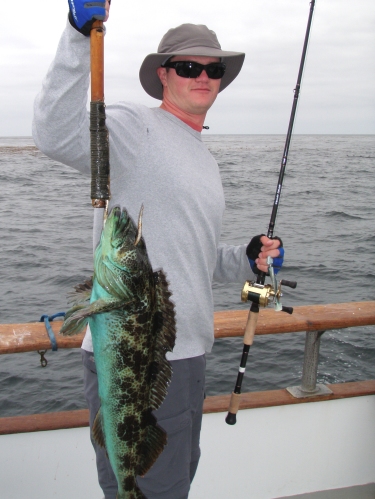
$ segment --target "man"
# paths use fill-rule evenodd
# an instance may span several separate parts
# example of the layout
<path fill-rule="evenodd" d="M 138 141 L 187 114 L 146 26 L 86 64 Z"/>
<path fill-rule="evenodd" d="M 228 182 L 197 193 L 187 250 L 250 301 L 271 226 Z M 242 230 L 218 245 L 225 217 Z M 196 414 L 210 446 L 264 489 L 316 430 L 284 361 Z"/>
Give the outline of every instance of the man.
<path fill-rule="evenodd" d="M 200 134 L 207 112 L 220 92 L 234 80 L 243 65 L 244 53 L 223 51 L 214 32 L 202 25 L 185 24 L 167 32 L 160 43 L 158 52 L 146 57 L 140 69 L 140 81 L 146 93 L 162 101 L 161 107 L 150 109 L 143 106 L 123 102 L 107 106 L 106 111 L 110 142 L 111 184 L 111 205 L 125 206 L 134 220 L 144 203 L 143 232 L 153 269 L 163 268 L 169 281 L 176 312 L 177 334 L 175 349 L 167 357 L 174 369 L 166 400 L 156 412 L 158 423 L 167 432 L 168 443 L 151 470 L 143 477 L 138 477 L 138 485 L 148 499 L 186 499 L 200 457 L 199 440 L 204 392 L 205 352 L 210 352 L 213 342 L 213 324 L 212 281 L 227 282 L 242 282 L 251 276 L 246 244 L 237 247 L 219 244 L 224 203 L 224 197 L 217 163 L 202 142 Z M 89 84 L 89 31 L 94 18 L 108 19 L 109 4 L 85 4 L 85 0 L 70 0 L 69 22 L 61 38 L 55 59 L 51 66 L 35 103 L 33 134 L 36 145 L 46 154 L 85 173 L 90 173 L 89 118 L 86 110 L 87 92 Z M 91 426 L 99 406 L 91 337 L 89 330 L 82 345 L 86 397 L 89 405 Z M 278 258 L 283 251 L 278 249 L 281 242 L 257 235 L 250 248 L 250 257 L 262 271 L 267 271 L 266 257 Z M 95 445 L 99 481 L 107 499 L 116 498 L 117 483 L 104 451 Z M 94 249 L 99 241 L 102 224 L 102 210 L 94 210 Z"/>

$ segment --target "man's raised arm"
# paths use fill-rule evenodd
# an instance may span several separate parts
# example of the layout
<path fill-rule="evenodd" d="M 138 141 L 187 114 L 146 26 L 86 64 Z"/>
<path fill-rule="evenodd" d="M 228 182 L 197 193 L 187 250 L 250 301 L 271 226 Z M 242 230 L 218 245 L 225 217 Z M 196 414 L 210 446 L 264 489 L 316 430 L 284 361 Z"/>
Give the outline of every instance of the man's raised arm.
<path fill-rule="evenodd" d="M 77 23 L 81 24 L 77 15 L 80 11 L 79 6 L 85 3 L 81 0 L 69 1 L 70 10 L 69 20 L 60 40 L 55 57 L 44 79 L 41 90 L 35 99 L 32 132 L 36 146 L 49 157 L 74 167 L 86 173 L 90 173 L 90 154 L 89 117 L 87 109 L 87 97 L 90 79 L 90 37 L 82 33 L 72 20 L 77 18 Z M 92 13 L 92 21 L 99 17 L 105 20 L 108 18 L 108 11 L 103 5 L 100 11 L 99 6 Z M 86 19 L 82 26 L 88 27 Z M 86 12 L 82 9 L 86 16 L 91 14 Z M 76 17 L 72 16 L 74 10 Z"/>

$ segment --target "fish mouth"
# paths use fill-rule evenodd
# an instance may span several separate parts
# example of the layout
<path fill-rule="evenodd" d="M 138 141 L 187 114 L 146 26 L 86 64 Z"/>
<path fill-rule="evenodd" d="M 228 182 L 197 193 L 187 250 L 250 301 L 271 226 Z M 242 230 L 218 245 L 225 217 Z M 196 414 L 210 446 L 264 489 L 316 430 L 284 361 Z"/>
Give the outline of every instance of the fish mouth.
<path fill-rule="evenodd" d="M 131 220 L 126 209 L 121 210 L 120 206 L 114 206 L 112 209 L 107 222 L 110 221 L 110 225 L 112 230 L 112 240 L 123 240 L 127 235 L 131 226 Z"/>
<path fill-rule="evenodd" d="M 132 237 L 131 231 L 134 233 L 134 246 L 137 246 L 140 241 L 142 237 L 142 226 L 143 204 L 140 210 L 138 221 L 138 225 L 135 224 L 125 208 L 121 209 L 118 205 L 113 207 L 109 216 L 108 219 L 111 222 L 109 224 L 112 230 L 112 240 L 123 240 L 126 236 Z"/>
<path fill-rule="evenodd" d="M 142 238 L 142 225 L 143 205 L 142 203 L 138 218 L 138 224 L 136 225 L 124 207 L 121 211 L 120 206 L 114 206 L 111 211 L 105 224 L 110 232 L 111 240 L 114 241 L 124 240 L 127 236 L 129 240 L 133 239 L 134 246 L 138 245 Z"/>

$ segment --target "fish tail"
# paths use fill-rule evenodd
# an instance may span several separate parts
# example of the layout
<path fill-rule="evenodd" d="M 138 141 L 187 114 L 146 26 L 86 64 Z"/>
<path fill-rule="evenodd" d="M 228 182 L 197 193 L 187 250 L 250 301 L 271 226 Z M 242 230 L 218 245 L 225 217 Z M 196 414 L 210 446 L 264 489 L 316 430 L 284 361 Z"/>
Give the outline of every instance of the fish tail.
<path fill-rule="evenodd" d="M 140 490 L 136 482 L 136 479 L 134 479 L 134 485 L 131 486 L 131 490 L 119 491 L 116 496 L 116 499 L 147 499 L 147 498 Z"/>

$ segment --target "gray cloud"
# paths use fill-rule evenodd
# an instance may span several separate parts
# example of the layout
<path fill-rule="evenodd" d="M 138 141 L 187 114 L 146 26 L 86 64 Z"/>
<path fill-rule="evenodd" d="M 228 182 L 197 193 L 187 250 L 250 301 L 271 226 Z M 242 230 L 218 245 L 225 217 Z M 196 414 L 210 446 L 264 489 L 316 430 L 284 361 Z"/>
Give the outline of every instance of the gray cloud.
<path fill-rule="evenodd" d="M 197 0 L 192 0 L 189 4 L 179 7 L 171 0 L 163 1 L 163 15 L 159 4 L 147 0 L 142 10 L 149 15 L 141 17 L 137 5 L 130 6 L 120 2 L 113 2 L 106 38 L 106 103 L 121 100 L 131 100 L 154 106 L 160 104 L 145 94 L 138 81 L 138 69 L 145 55 L 156 50 L 160 38 L 168 28 L 186 22 L 204 23 L 217 32 L 224 49 L 243 50 L 247 54 L 243 70 L 230 87 L 221 94 L 207 117 L 211 133 L 282 133 L 286 132 L 298 70 L 310 2 L 299 0 L 257 0 L 236 4 L 236 10 L 209 0 L 203 4 Z M 374 32 L 375 4 L 372 0 L 335 0 L 325 1 L 317 0 L 310 42 L 295 129 L 295 133 L 375 133 L 375 36 Z M 25 0 L 9 4 L 8 23 L 0 35 L 2 46 L 6 48 L 1 57 L 2 77 L 0 92 L 2 114 L 0 136 L 30 135 L 33 101 L 55 52 L 60 34 L 66 22 L 67 6 L 65 1 L 39 0 L 37 9 Z"/>

